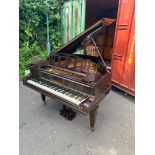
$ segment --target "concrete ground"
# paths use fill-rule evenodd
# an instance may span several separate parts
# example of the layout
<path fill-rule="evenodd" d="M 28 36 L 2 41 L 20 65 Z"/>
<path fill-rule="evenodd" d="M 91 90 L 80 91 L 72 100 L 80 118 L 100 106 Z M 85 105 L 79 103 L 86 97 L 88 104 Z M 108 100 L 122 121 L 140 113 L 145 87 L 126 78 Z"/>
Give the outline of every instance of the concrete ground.
<path fill-rule="evenodd" d="M 105 98 L 100 105 L 97 118 L 96 124 L 96 128 L 95 132 L 91 132 L 89 128 L 89 117 L 78 113 L 75 119 L 71 121 L 66 120 L 58 114 L 63 104 L 58 104 L 58 102 L 51 99 L 47 97 L 47 105 L 43 105 L 41 99 L 40 94 L 24 86 L 20 82 L 20 103 L 20 127 L 20 131 L 19 135 L 20 139 L 20 155 L 134 155 L 135 150 L 134 133 L 134 125 L 135 109 L 134 100 L 132 97 L 124 95 L 117 91 L 112 90 Z"/>

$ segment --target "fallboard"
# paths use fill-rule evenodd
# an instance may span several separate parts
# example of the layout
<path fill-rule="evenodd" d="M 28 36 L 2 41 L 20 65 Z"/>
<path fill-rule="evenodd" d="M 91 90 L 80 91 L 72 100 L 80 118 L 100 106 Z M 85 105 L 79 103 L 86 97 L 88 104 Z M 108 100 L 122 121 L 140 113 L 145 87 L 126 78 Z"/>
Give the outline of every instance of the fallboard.
<path fill-rule="evenodd" d="M 43 78 L 55 83 L 58 83 L 62 85 L 67 86 L 67 87 L 76 89 L 78 91 L 85 93 L 89 95 L 95 96 L 95 89 L 89 85 L 84 84 L 65 77 L 60 76 L 55 74 L 49 73 L 48 71 L 41 69 L 31 69 L 31 73 L 33 77 L 39 78 Z"/>

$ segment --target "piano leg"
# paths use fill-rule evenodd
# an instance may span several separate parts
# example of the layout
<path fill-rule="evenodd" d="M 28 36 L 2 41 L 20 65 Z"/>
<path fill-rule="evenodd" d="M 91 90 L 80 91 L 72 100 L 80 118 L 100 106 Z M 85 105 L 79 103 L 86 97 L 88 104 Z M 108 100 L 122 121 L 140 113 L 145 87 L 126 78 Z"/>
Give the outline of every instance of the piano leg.
<path fill-rule="evenodd" d="M 90 127 L 92 131 L 96 130 L 94 129 L 97 115 L 98 109 L 99 106 L 96 107 L 96 108 L 92 110 L 89 114 L 90 120 Z"/>
<path fill-rule="evenodd" d="M 45 100 L 46 96 L 42 94 L 41 93 L 41 98 L 44 103 L 45 103 Z"/>

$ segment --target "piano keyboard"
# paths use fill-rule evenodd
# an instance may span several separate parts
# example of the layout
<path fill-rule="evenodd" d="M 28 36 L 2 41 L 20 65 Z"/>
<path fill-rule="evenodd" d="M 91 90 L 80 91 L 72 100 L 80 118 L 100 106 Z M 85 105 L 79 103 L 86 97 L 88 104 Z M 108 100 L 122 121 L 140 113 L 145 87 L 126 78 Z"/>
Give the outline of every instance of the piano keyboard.
<path fill-rule="evenodd" d="M 87 95 L 71 89 L 65 87 L 61 85 L 56 84 L 51 82 L 48 82 L 36 79 L 30 79 L 32 80 L 27 80 L 27 84 L 28 83 L 39 88 L 44 90 L 55 95 L 64 99 L 79 106 L 82 103 L 88 99 L 88 96 Z"/>

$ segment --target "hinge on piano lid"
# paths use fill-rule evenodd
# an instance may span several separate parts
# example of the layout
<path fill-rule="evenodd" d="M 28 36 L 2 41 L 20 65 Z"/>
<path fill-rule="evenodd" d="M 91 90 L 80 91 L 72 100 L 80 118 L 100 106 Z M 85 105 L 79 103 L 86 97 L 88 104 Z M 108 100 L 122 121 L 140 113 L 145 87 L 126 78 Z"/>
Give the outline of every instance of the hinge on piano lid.
<path fill-rule="evenodd" d="M 110 74 L 109 67 L 107 67 L 105 62 L 104 59 L 103 59 L 101 54 L 99 50 L 93 37 L 94 34 L 100 31 L 103 27 L 101 27 L 97 29 L 88 35 L 87 36 L 84 40 L 83 43 L 83 45 L 85 41 L 86 43 L 86 41 L 91 40 L 94 45 L 97 52 L 105 68 L 108 74 L 109 72 Z"/>

